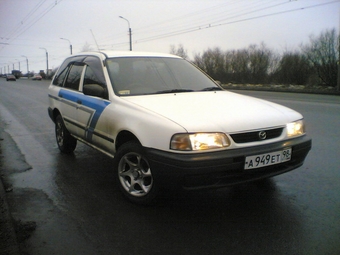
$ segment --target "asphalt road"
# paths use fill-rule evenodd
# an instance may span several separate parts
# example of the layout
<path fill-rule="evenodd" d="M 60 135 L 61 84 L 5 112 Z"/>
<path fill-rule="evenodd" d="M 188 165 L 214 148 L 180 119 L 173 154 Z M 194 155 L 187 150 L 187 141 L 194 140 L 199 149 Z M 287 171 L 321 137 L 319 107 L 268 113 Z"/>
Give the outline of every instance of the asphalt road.
<path fill-rule="evenodd" d="M 340 96 L 335 96 L 264 92 L 241 91 L 237 92 L 270 100 L 290 107 L 302 113 L 307 123 L 307 131 L 313 140 L 313 147 L 302 167 L 293 171 L 273 178 L 268 181 L 217 190 L 197 192 L 182 192 L 168 194 L 159 204 L 151 207 L 136 206 L 126 201 L 115 184 L 111 159 L 80 143 L 73 156 L 61 155 L 58 150 L 54 135 L 54 126 L 47 113 L 48 102 L 46 81 L 19 80 L 15 82 L 8 82 L 4 79 L 0 79 L 0 124 L 4 132 L 2 144 L 3 172 L 6 187 L 10 187 L 12 191 L 7 193 L 7 199 L 13 218 L 22 222 L 36 222 L 36 228 L 21 248 L 25 253 L 33 255 L 118 254 L 163 254 L 262 254 L 304 254 L 308 255 L 325 254 L 335 255 L 340 253 L 340 156 L 339 152 L 340 136 Z"/>

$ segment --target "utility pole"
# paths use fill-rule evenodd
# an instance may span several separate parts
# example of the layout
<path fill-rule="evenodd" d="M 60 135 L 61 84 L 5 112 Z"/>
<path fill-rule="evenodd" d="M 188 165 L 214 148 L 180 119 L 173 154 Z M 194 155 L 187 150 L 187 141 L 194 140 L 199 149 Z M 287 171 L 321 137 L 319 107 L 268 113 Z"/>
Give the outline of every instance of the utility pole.
<path fill-rule="evenodd" d="M 21 69 L 20 64 L 20 60 L 16 59 L 18 62 L 19 70 L 18 68 L 19 72 Z"/>
<path fill-rule="evenodd" d="M 23 55 L 21 56 L 26 58 L 27 70 L 27 77 L 29 80 L 29 67 L 28 58 L 25 56 Z"/>

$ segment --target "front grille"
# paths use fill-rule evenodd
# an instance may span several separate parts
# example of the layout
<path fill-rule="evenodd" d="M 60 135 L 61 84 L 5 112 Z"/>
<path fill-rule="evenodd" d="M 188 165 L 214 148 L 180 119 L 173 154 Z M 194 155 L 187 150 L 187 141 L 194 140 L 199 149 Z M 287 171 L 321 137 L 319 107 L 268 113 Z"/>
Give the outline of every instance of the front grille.
<path fill-rule="evenodd" d="M 230 135 L 236 144 L 237 143 L 244 143 L 260 141 L 276 138 L 280 136 L 282 134 L 283 128 L 275 128 L 277 129 L 262 130 L 249 132 L 243 133 L 232 134 Z M 266 135 L 264 139 L 259 136 L 260 132 L 262 132 L 264 131 Z"/>

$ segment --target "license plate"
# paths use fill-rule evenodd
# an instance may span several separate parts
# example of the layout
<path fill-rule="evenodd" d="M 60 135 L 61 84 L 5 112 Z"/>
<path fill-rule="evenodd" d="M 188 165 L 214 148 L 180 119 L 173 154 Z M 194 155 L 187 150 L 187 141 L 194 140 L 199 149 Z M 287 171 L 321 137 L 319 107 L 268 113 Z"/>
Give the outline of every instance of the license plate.
<path fill-rule="evenodd" d="M 291 160 L 292 150 L 291 148 L 287 148 L 281 151 L 272 152 L 258 155 L 250 156 L 246 157 L 245 162 L 244 168 L 245 170 L 250 169 L 252 169 L 264 167 L 281 163 Z"/>

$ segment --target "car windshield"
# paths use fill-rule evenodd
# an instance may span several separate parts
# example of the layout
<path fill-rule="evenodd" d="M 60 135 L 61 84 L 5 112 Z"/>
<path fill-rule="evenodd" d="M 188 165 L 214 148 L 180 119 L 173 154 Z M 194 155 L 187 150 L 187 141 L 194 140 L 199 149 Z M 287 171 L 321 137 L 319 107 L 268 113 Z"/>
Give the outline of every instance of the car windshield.
<path fill-rule="evenodd" d="M 221 88 L 214 83 L 211 79 L 187 61 L 179 58 L 149 57 L 123 57 L 121 58 L 111 58 L 106 61 L 107 66 L 113 88 L 116 94 L 122 96 L 153 94 L 176 93 L 199 91 L 220 90 Z"/>

